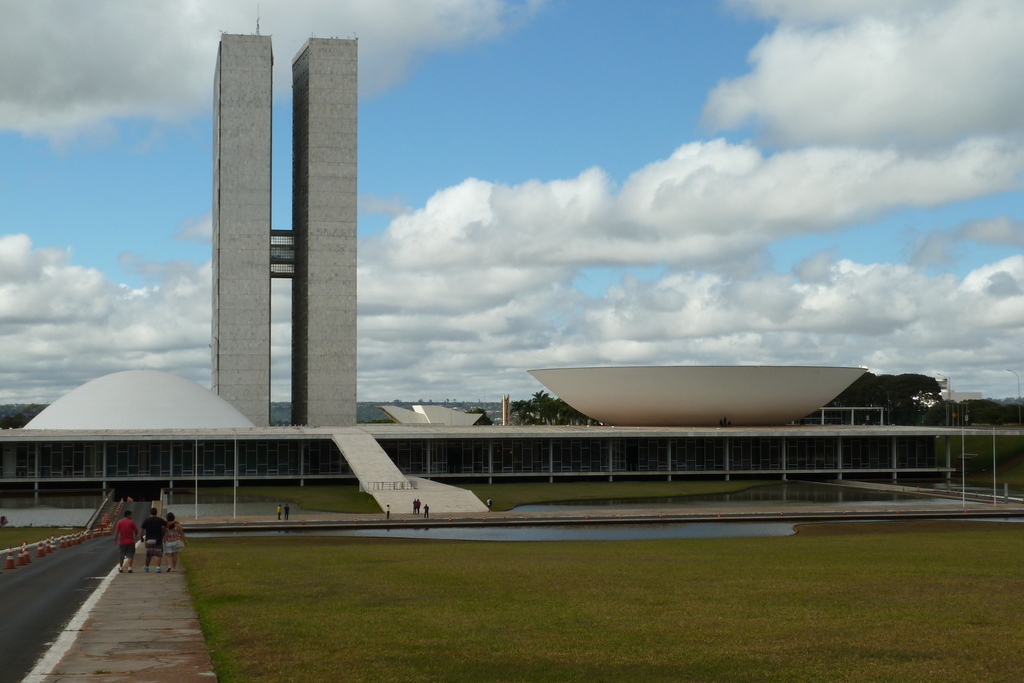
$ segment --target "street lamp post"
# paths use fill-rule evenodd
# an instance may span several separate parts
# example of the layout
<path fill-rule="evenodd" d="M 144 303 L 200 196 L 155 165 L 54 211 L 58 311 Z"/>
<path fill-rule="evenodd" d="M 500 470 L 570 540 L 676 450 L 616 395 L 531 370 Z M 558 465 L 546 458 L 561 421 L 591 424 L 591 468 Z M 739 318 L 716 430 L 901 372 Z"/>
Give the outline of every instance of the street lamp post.
<path fill-rule="evenodd" d="M 1015 371 L 1007 369 L 1007 371 L 1015 375 L 1017 380 L 1018 398 L 1018 425 L 1021 426 L 1021 401 L 1020 380 L 1019 375 Z"/>

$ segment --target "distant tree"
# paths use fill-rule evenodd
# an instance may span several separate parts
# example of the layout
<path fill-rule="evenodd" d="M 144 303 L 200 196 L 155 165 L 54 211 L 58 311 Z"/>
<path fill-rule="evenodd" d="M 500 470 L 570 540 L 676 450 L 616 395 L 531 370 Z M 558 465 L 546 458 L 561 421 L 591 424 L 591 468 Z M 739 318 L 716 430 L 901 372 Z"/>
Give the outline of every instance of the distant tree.
<path fill-rule="evenodd" d="M 29 421 L 23 413 L 18 413 L 17 415 L 0 417 L 0 429 L 19 429 L 24 427 L 27 423 Z"/>
<path fill-rule="evenodd" d="M 537 417 L 534 413 L 534 409 L 533 402 L 529 400 L 516 400 L 511 402 L 510 409 L 511 417 L 513 424 L 524 425 L 531 425 L 537 423 Z"/>
<path fill-rule="evenodd" d="M 583 425 L 599 424 L 595 420 L 581 413 L 561 399 L 553 396 L 544 391 L 538 391 L 529 400 L 517 400 L 511 402 L 512 424 Z"/>
<path fill-rule="evenodd" d="M 924 375 L 910 373 L 898 375 L 875 375 L 867 371 L 829 404 L 836 407 L 872 406 L 885 407 L 888 413 L 887 421 L 893 424 L 915 425 L 920 424 L 935 405 L 941 401 L 940 389 L 935 379 Z"/>

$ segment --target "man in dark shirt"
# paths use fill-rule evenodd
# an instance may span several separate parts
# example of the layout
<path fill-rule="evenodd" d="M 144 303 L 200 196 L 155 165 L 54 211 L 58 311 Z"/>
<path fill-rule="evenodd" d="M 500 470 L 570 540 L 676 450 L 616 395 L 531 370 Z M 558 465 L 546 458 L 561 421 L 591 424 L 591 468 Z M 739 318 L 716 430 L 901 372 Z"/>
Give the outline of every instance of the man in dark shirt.
<path fill-rule="evenodd" d="M 145 538 L 146 556 L 146 560 L 144 571 L 149 572 L 151 559 L 155 557 L 157 560 L 157 566 L 156 570 L 159 574 L 162 570 L 162 545 L 163 529 L 166 527 L 167 523 L 163 518 L 159 517 L 156 507 L 150 509 L 150 516 L 140 525 Z"/>

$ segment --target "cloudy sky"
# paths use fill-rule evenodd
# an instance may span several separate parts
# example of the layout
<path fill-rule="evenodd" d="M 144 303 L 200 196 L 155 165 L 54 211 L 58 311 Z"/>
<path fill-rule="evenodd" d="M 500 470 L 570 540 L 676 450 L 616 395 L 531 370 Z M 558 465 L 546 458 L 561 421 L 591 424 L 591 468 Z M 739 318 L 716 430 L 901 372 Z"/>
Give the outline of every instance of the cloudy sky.
<path fill-rule="evenodd" d="M 261 34 L 272 35 L 275 54 L 274 228 L 290 228 L 290 61 L 307 37 L 358 37 L 360 54 L 359 399 L 366 400 L 524 397 L 541 388 L 525 371 L 537 367 L 626 364 L 863 364 L 875 372 L 950 375 L 955 390 L 1014 397 L 1018 384 L 1008 368 L 1024 375 L 1024 4 L 1016 0 L 726 0 L 625 2 L 621 0 L 259 0 Z M 121 369 L 150 368 L 175 372 L 209 386 L 212 83 L 219 33 L 255 33 L 256 1 L 0 0 L 0 403 L 53 400 L 84 381 Z M 289 283 L 275 283 L 274 399 L 289 399 Z"/>

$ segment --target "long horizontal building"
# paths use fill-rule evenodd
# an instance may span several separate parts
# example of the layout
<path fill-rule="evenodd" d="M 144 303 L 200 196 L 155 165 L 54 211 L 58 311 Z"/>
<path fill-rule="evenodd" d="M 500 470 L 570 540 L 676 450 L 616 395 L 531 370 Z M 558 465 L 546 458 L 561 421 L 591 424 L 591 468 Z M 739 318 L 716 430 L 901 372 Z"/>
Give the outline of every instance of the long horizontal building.
<path fill-rule="evenodd" d="M 512 480 L 574 478 L 792 477 L 857 478 L 945 476 L 953 470 L 948 439 L 937 449 L 938 437 L 953 433 L 945 428 L 886 426 L 810 426 L 723 428 L 638 428 L 517 426 L 456 427 L 437 425 L 372 425 L 328 428 L 290 427 L 223 429 L 85 430 L 8 430 L 0 432 L 0 482 L 6 487 L 114 486 L 123 482 L 149 482 L 155 487 L 223 484 L 226 480 L 263 481 L 357 480 L 346 444 L 354 441 L 375 443 L 402 475 L 449 480 Z M 991 434 L 991 430 L 968 430 L 968 433 Z M 1008 430 L 999 434 L 1023 434 L 1022 430 Z"/>

